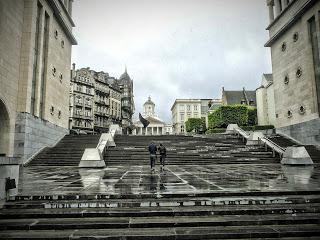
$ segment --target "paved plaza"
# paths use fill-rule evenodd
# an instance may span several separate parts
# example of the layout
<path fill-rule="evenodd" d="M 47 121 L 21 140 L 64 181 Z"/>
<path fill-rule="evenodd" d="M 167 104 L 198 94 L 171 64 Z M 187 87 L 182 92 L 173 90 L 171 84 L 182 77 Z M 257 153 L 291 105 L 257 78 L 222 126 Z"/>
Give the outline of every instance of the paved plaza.
<path fill-rule="evenodd" d="M 169 165 L 162 172 L 158 165 L 156 172 L 152 173 L 149 166 L 145 165 L 137 166 L 114 166 L 102 169 L 92 169 L 73 167 L 52 166 L 42 167 L 29 167 L 21 169 L 19 187 L 19 195 L 70 195 L 74 194 L 85 195 L 128 195 L 151 194 L 161 195 L 162 194 L 195 194 L 211 192 L 254 192 L 259 191 L 263 192 L 290 191 L 316 191 L 320 190 L 320 166 L 283 166 L 279 164 L 263 164 L 259 165 L 255 164 L 247 165 L 232 164 L 230 165 L 208 165 L 204 166 L 188 165 L 185 166 Z"/>

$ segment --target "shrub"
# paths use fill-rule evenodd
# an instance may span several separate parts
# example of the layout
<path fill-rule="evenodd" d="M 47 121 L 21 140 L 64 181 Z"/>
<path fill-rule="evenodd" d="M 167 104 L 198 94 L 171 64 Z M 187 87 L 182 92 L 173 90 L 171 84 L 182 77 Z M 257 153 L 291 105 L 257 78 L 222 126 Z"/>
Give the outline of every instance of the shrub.
<path fill-rule="evenodd" d="M 241 126 L 239 127 L 245 131 L 254 131 L 254 126 Z"/>
<path fill-rule="evenodd" d="M 261 130 L 274 129 L 274 126 L 272 125 L 256 125 L 255 127 L 254 125 L 254 130 Z"/>
<path fill-rule="evenodd" d="M 240 126 L 249 124 L 248 123 L 248 107 L 244 105 L 229 105 L 225 106 L 221 106 L 215 111 L 208 116 L 209 127 L 210 129 L 219 128 L 224 128 L 228 126 L 230 124 L 237 124 Z"/>
<path fill-rule="evenodd" d="M 248 107 L 248 121 L 247 125 L 252 126 L 256 125 L 257 123 L 257 109 L 252 107 Z"/>
<path fill-rule="evenodd" d="M 205 132 L 208 134 L 217 133 L 225 133 L 226 129 L 224 128 L 217 128 L 213 129 L 209 129 Z"/>
<path fill-rule="evenodd" d="M 190 118 L 186 121 L 185 126 L 186 124 L 186 131 L 189 132 L 195 131 L 197 133 L 201 132 L 205 132 L 206 128 L 205 119 L 195 118 Z"/>

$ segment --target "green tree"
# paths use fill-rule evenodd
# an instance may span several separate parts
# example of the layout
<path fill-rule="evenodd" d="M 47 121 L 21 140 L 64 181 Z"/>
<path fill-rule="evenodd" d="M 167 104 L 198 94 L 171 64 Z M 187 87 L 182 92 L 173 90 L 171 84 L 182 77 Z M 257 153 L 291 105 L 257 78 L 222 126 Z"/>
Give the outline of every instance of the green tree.
<path fill-rule="evenodd" d="M 187 132 L 191 132 L 193 131 L 197 133 L 202 132 L 204 132 L 206 129 L 205 119 L 203 118 L 189 118 L 186 122 L 186 130 Z"/>

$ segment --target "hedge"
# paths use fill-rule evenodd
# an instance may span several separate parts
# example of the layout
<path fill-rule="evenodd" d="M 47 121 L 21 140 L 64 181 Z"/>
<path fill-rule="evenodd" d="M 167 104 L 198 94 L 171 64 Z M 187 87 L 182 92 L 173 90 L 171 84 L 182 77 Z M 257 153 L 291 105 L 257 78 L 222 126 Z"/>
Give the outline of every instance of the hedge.
<path fill-rule="evenodd" d="M 230 124 L 238 124 L 239 126 L 248 125 L 249 121 L 248 122 L 249 116 L 249 111 L 250 111 L 250 122 L 254 121 L 255 118 L 253 117 L 254 113 L 254 110 L 250 110 L 248 106 L 242 105 L 228 105 L 224 106 L 221 106 L 216 110 L 208 116 L 208 121 L 209 129 L 220 128 L 225 128 Z"/>
<path fill-rule="evenodd" d="M 206 129 L 205 119 L 199 118 L 190 118 L 186 121 L 185 126 L 186 124 L 186 131 L 189 132 L 195 131 L 196 133 L 200 132 L 204 132 Z"/>
<path fill-rule="evenodd" d="M 209 129 L 205 132 L 208 134 L 215 133 L 225 133 L 226 129 L 224 128 L 217 128 L 213 129 Z"/>

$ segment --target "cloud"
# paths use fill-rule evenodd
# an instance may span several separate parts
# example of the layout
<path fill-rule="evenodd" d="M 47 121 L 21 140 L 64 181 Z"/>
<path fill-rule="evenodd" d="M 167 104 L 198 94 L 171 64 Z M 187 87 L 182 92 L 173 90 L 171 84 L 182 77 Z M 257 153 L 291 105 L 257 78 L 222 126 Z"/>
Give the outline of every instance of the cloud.
<path fill-rule="evenodd" d="M 260 82 L 262 73 L 271 71 L 270 56 L 269 50 L 263 47 L 268 37 L 265 27 L 268 22 L 267 8 L 264 1 L 248 0 L 200 0 L 133 0 L 82 0 L 74 2 L 74 8 L 73 12 L 76 25 L 75 34 L 79 43 L 73 50 L 73 61 L 80 67 L 90 67 L 95 70 L 107 71 L 112 76 L 119 77 L 124 70 L 124 66 L 127 65 L 129 74 L 134 80 L 134 93 L 137 113 L 142 111 L 142 105 L 150 94 L 156 105 L 156 110 L 159 116 L 168 122 L 172 121 L 170 109 L 176 98 L 220 98 L 222 85 L 227 89 L 254 89 L 258 87 Z"/>

